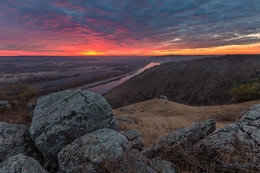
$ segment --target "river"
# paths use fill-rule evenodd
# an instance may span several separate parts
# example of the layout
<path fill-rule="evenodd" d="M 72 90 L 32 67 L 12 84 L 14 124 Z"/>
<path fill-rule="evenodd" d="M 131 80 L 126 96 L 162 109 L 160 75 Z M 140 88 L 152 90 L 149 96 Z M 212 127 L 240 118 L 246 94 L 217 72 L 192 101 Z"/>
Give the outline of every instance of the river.
<path fill-rule="evenodd" d="M 85 89 L 88 91 L 95 92 L 93 93 L 103 94 L 107 92 L 114 87 L 119 85 L 128 80 L 134 76 L 135 76 L 141 73 L 145 70 L 157 65 L 160 65 L 160 63 L 150 62 L 152 63 L 150 63 L 144 67 L 140 69 L 133 73 L 121 78 L 121 79 L 116 80 L 99 85 L 89 88 Z"/>

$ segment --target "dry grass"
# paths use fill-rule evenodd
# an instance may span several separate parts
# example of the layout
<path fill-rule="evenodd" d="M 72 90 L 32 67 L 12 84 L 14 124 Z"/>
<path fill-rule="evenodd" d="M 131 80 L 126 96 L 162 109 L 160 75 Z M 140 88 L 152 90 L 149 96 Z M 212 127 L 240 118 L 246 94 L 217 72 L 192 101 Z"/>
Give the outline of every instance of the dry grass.
<path fill-rule="evenodd" d="M 159 139 L 176 130 L 183 127 L 187 127 L 192 125 L 196 122 L 201 121 L 207 119 L 216 119 L 217 123 L 217 129 L 225 126 L 228 124 L 232 123 L 241 116 L 241 112 L 249 110 L 254 104 L 260 103 L 260 100 L 255 101 L 251 101 L 242 103 L 218 106 L 189 106 L 165 100 L 161 99 L 153 99 L 124 107 L 113 110 L 117 118 L 122 117 L 130 117 L 136 120 L 137 124 L 120 124 L 121 129 L 124 130 L 137 129 L 142 135 L 143 140 L 145 145 L 145 148 L 150 147 L 157 143 Z"/>
<path fill-rule="evenodd" d="M 26 104 L 16 105 L 18 104 L 13 104 L 12 107 L 12 109 L 8 110 L 0 110 L 0 122 L 6 122 L 16 124 L 23 124 L 27 126 L 31 126 L 30 125 L 32 119 L 31 115 L 31 111 L 29 110 L 28 109 Z"/>

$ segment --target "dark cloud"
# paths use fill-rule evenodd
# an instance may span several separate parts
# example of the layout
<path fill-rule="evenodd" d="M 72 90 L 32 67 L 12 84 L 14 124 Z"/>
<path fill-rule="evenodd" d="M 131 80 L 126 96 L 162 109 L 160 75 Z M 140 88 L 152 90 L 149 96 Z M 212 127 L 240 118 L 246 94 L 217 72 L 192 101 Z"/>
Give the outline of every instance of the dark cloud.
<path fill-rule="evenodd" d="M 101 37 L 108 41 L 112 41 L 119 45 L 130 45 L 134 41 L 141 44 L 151 44 L 176 48 L 199 48 L 219 46 L 234 44 L 247 44 L 260 42 L 260 37 L 253 35 L 260 33 L 260 5 L 259 0 L 196 0 L 198 1 L 190 0 L 120 0 L 105 0 L 99 1 L 85 0 L 0 0 L 0 35 L 4 34 L 11 37 L 12 33 L 4 33 L 8 27 L 14 27 L 34 32 L 38 31 L 47 32 L 48 34 L 55 35 L 57 39 L 70 37 L 69 33 L 74 32 L 74 37 L 82 42 L 88 43 L 90 36 Z M 4 50 L 5 45 L 0 47 Z"/>

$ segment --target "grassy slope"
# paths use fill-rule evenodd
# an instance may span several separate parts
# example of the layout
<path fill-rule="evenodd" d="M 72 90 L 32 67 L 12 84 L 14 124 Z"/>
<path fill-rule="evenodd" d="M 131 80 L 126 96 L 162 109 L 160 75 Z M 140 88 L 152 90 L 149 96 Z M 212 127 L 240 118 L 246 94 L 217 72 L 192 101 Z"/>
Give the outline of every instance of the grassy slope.
<path fill-rule="evenodd" d="M 121 124 L 120 126 L 122 130 L 137 129 L 142 135 L 145 147 L 149 147 L 157 143 L 159 139 L 171 132 L 182 127 L 187 127 L 192 125 L 196 122 L 211 118 L 217 120 L 217 128 L 220 128 L 232 123 L 241 116 L 241 112 L 248 110 L 255 104 L 260 103 L 260 100 L 246 102 L 235 104 L 226 105 L 218 106 L 189 106 L 161 99 L 153 99 L 151 100 L 145 101 L 120 108 L 113 110 L 117 118 L 122 117 L 129 117 L 133 118 L 136 122 L 136 124 Z"/>

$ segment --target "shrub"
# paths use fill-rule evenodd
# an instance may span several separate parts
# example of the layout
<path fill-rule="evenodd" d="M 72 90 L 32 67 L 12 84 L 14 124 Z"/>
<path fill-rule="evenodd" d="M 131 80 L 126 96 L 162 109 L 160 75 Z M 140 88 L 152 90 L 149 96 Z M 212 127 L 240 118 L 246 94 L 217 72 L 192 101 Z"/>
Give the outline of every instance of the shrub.
<path fill-rule="evenodd" d="M 258 82 L 251 82 L 253 83 L 242 84 L 239 86 L 231 89 L 229 93 L 233 98 L 235 101 L 240 102 L 244 101 L 253 100 L 259 98 L 260 98 L 260 86 Z"/>
<path fill-rule="evenodd" d="M 26 84 L 10 84 L 2 87 L 0 91 L 0 100 L 5 100 L 9 101 L 11 105 L 11 109 L 3 110 L 5 111 L 0 111 L 0 122 L 4 122 L 22 124 L 29 126 L 31 121 L 31 110 L 28 109 L 27 104 L 30 101 L 36 102 L 36 98 L 38 95 L 38 90 L 36 87 L 30 86 Z"/>
<path fill-rule="evenodd" d="M 9 101 L 13 101 L 16 100 L 20 102 L 26 102 L 30 100 L 32 98 L 38 96 L 39 90 L 38 92 L 38 88 L 25 84 L 19 83 L 21 84 L 12 84 L 6 85 L 1 88 L 0 95 L 0 99 Z"/>

